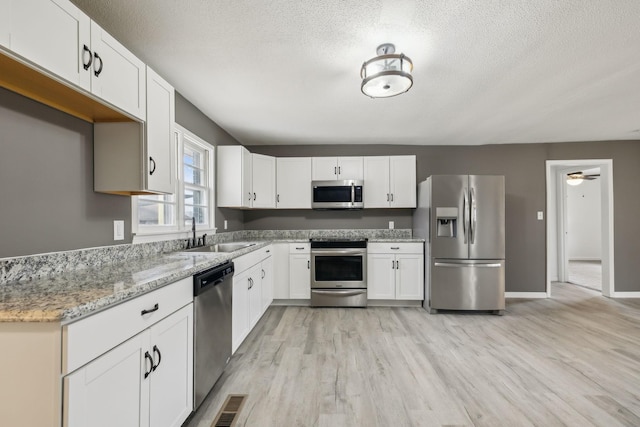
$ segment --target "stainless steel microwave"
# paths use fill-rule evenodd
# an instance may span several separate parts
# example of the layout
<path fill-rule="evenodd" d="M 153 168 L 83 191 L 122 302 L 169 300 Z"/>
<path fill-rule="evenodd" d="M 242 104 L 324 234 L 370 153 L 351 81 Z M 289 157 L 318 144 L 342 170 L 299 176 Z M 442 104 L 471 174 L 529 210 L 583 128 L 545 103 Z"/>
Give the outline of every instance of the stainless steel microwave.
<path fill-rule="evenodd" d="M 312 181 L 312 209 L 360 209 L 364 208 L 363 199 L 363 180 L 332 180 L 330 181 Z"/>

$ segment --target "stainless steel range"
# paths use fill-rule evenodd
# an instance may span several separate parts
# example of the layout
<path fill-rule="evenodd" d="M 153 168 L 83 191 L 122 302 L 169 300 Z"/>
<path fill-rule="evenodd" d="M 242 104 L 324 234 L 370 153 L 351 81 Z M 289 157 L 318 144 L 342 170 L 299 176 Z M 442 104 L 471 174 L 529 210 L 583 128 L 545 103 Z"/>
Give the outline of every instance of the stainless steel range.
<path fill-rule="evenodd" d="M 367 239 L 358 240 L 342 239 L 311 239 L 311 307 L 323 306 L 327 307 L 367 307 L 367 280 L 366 276 L 367 268 L 366 260 L 367 256 Z"/>

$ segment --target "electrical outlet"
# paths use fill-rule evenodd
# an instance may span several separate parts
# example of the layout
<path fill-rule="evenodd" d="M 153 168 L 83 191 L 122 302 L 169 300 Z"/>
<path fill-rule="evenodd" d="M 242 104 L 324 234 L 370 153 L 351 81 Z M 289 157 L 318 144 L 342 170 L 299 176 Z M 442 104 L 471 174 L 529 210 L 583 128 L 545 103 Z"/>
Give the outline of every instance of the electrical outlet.
<path fill-rule="evenodd" d="M 227 220 L 224 220 L 224 229 L 227 230 L 228 228 L 228 224 Z"/>
<path fill-rule="evenodd" d="M 538 211 L 537 214 L 537 220 L 543 220 L 544 218 L 543 211 Z"/>
<path fill-rule="evenodd" d="M 389 228 L 391 230 L 395 229 L 394 228 L 394 221 L 389 221 L 388 229 Z"/>
<path fill-rule="evenodd" d="M 116 241 L 120 240 L 124 240 L 124 220 L 114 220 L 114 240 Z"/>

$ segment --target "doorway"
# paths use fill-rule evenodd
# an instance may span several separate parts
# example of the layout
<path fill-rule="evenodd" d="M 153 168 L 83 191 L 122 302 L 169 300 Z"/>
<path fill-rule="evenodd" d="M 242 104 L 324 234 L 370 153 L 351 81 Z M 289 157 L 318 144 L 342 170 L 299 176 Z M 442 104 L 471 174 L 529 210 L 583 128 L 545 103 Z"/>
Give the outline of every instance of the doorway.
<path fill-rule="evenodd" d="M 584 277 L 575 279 L 576 274 L 582 274 L 574 268 L 584 267 L 582 273 L 593 276 L 595 267 L 601 275 L 601 294 L 610 297 L 615 295 L 614 274 L 613 231 L 613 167 L 611 159 L 591 159 L 589 160 L 555 160 L 546 162 L 547 199 L 547 278 L 546 289 L 547 297 L 551 296 L 553 282 L 585 281 Z M 568 173 L 581 171 L 583 175 L 596 175 L 595 171 L 599 171 L 599 177 L 592 182 L 599 182 L 599 215 L 592 215 L 591 221 L 598 217 L 599 224 L 590 224 L 591 227 L 599 227 L 600 235 L 599 252 L 592 248 L 590 253 L 586 249 L 578 251 L 570 245 L 576 245 L 576 241 L 569 241 L 567 232 L 573 227 L 575 232 L 575 218 L 570 224 L 569 215 L 568 196 L 576 197 L 575 192 L 569 193 L 567 182 Z M 570 263 L 571 258 L 584 258 L 579 261 L 589 261 L 597 256 L 601 256 L 601 263 Z M 585 191 L 579 192 L 586 196 Z"/>

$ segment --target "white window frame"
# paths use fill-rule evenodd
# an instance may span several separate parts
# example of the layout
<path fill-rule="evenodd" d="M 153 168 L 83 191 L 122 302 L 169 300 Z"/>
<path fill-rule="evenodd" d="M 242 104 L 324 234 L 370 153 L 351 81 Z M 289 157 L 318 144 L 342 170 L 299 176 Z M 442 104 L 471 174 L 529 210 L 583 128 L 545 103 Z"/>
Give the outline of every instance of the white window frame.
<path fill-rule="evenodd" d="M 185 224 L 184 205 L 183 157 L 185 140 L 191 145 L 205 151 L 205 158 L 207 177 L 208 222 L 204 228 L 200 225 L 196 225 L 196 230 L 198 237 L 205 233 L 212 234 L 216 233 L 215 222 L 215 151 L 214 146 L 178 124 L 174 124 L 173 129 L 174 134 L 172 152 L 173 152 L 172 167 L 175 173 L 174 186 L 174 196 L 176 201 L 175 224 L 164 226 L 141 226 L 138 222 L 138 196 L 132 197 L 132 221 L 133 243 L 139 243 L 168 240 L 191 237 L 191 225 Z"/>

